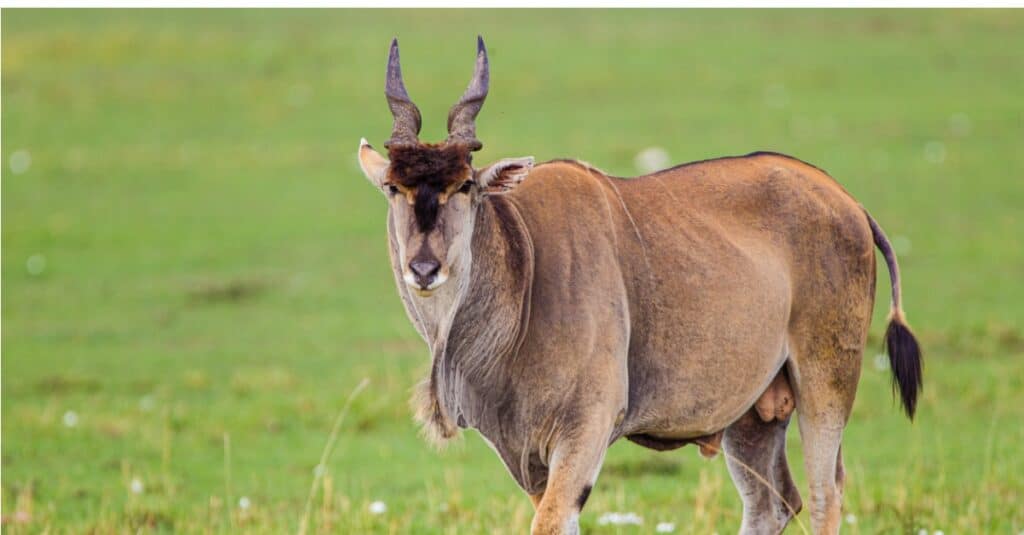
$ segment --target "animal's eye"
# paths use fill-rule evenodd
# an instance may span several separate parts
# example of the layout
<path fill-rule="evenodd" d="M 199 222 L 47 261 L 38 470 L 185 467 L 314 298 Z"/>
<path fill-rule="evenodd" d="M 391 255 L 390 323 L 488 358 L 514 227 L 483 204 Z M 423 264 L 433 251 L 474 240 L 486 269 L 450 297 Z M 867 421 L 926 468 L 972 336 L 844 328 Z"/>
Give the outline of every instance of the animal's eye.
<path fill-rule="evenodd" d="M 475 183 L 471 180 L 466 180 L 460 187 L 458 191 L 461 193 L 469 193 L 474 184 Z"/>
<path fill-rule="evenodd" d="M 399 192 L 399 190 L 396 186 L 392 184 L 388 184 L 386 187 L 387 191 L 389 195 L 397 195 Z"/>

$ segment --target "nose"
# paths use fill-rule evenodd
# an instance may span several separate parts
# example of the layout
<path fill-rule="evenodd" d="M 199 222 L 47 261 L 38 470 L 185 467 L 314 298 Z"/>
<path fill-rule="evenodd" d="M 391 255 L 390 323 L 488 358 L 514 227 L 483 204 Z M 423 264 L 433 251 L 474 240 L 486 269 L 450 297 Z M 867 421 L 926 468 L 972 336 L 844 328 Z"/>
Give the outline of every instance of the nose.
<path fill-rule="evenodd" d="M 416 282 L 420 287 L 425 288 L 429 286 L 434 280 L 440 268 L 440 263 L 434 259 L 430 259 L 416 258 L 410 262 L 409 267 L 415 277 Z"/>

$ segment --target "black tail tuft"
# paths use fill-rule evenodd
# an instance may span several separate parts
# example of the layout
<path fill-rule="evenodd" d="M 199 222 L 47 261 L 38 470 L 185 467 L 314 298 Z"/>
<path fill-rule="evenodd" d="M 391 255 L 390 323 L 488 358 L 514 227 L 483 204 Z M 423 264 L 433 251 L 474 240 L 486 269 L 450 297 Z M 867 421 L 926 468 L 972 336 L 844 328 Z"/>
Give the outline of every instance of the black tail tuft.
<path fill-rule="evenodd" d="M 893 394 L 898 390 L 903 407 L 908 417 L 913 420 L 918 396 L 923 384 L 921 350 L 913 334 L 900 315 L 896 315 L 890 320 L 884 339 L 888 354 L 893 375 Z"/>

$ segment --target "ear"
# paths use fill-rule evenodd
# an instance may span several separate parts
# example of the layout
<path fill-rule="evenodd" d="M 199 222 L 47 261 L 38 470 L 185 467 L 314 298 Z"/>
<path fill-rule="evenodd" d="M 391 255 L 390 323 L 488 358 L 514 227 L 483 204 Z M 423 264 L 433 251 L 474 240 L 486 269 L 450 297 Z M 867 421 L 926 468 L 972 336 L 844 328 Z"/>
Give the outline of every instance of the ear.
<path fill-rule="evenodd" d="M 375 187 L 382 188 L 385 182 L 388 168 L 390 163 L 387 159 L 372 148 L 365 138 L 361 138 L 358 154 L 358 158 L 360 166 L 365 175 Z"/>
<path fill-rule="evenodd" d="M 488 194 L 498 194 L 510 191 L 523 181 L 532 169 L 534 164 L 534 158 L 531 156 L 518 158 L 506 158 L 476 171 L 476 180 L 484 192 Z"/>

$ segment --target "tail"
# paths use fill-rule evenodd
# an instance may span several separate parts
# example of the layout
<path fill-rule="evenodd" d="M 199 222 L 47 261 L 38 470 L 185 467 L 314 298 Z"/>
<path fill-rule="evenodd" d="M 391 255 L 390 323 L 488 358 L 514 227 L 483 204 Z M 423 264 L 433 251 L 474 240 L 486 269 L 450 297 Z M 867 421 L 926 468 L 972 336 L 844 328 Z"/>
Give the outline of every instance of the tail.
<path fill-rule="evenodd" d="M 917 341 L 907 324 L 901 305 L 900 277 L 897 259 L 890 243 L 878 223 L 865 211 L 873 236 L 873 240 L 883 256 L 887 265 L 891 281 L 892 294 L 889 321 L 884 338 L 893 374 L 893 393 L 898 390 L 903 407 L 908 417 L 912 420 L 914 416 L 918 397 L 923 384 L 921 351 Z"/>

